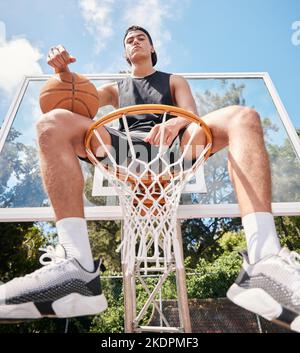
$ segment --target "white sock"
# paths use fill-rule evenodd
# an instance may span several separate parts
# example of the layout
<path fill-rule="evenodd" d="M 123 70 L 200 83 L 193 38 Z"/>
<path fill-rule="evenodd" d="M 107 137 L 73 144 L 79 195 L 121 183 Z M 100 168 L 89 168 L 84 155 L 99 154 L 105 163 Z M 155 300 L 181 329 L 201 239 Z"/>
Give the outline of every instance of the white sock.
<path fill-rule="evenodd" d="M 59 220 L 56 224 L 57 228 L 59 242 L 65 249 L 68 257 L 72 257 L 76 258 L 79 262 L 86 270 L 90 271 L 94 271 L 94 266 L 93 259 L 88 236 L 87 223 L 84 218 L 71 217 Z"/>
<path fill-rule="evenodd" d="M 242 218 L 242 222 L 245 232 L 248 251 L 248 255 L 250 263 L 252 264 L 258 261 L 264 257 L 268 255 L 277 254 L 281 248 L 275 227 L 274 219 L 272 213 L 262 212 L 255 212 L 257 213 L 248 214 Z"/>

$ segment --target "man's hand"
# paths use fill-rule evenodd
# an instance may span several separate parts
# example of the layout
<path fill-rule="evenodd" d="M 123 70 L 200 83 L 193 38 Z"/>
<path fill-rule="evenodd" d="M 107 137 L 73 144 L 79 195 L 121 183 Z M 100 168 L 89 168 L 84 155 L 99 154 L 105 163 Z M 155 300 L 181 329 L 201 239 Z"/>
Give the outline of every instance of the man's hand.
<path fill-rule="evenodd" d="M 75 62 L 76 58 L 70 55 L 62 45 L 58 45 L 55 47 L 53 47 L 49 50 L 47 58 L 47 63 L 55 69 L 55 73 L 64 72 L 68 72 L 70 71 L 68 67 L 69 64 Z"/>
<path fill-rule="evenodd" d="M 156 146 L 160 146 L 160 139 L 164 128 L 164 139 L 162 144 L 165 145 L 170 146 L 175 138 L 176 138 L 181 128 L 182 128 L 187 125 L 187 121 L 183 118 L 177 117 L 179 118 L 173 118 L 165 122 L 166 123 L 157 124 L 153 127 L 149 133 L 144 139 L 144 141 Z"/>

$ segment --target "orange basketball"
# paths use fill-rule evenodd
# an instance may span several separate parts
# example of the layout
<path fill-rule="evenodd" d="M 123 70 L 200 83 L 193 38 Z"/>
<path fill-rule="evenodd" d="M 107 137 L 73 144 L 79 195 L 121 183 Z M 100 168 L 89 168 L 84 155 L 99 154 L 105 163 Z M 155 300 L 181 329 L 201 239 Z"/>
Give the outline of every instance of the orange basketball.
<path fill-rule="evenodd" d="M 55 74 L 55 75 L 49 79 L 41 89 L 39 101 L 42 112 L 46 113 L 56 108 L 62 108 L 82 115 L 92 119 L 96 114 L 99 108 L 99 100 L 96 88 L 86 77 L 76 73 L 66 72 Z"/>

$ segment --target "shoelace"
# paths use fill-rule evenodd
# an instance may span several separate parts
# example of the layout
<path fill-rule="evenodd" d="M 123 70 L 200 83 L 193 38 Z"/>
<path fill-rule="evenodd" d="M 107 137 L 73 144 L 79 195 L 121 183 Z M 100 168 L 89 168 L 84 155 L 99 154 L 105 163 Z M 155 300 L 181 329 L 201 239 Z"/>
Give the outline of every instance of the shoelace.
<path fill-rule="evenodd" d="M 59 262 L 63 262 L 65 259 L 57 255 L 55 248 L 50 245 L 45 248 L 39 248 L 40 251 L 44 251 L 45 253 L 40 256 L 39 261 L 43 267 L 33 272 L 34 273 L 27 274 L 23 277 L 18 277 L 14 278 L 11 282 L 16 281 L 23 281 L 29 278 L 35 277 L 41 273 L 43 272 L 51 269 L 51 264 L 58 264 Z M 44 260 L 46 259 L 50 259 L 48 261 Z"/>
<path fill-rule="evenodd" d="M 300 275 L 300 255 L 294 251 L 293 251 L 289 254 L 288 259 L 289 264 L 293 267 L 293 268 L 295 272 L 298 276 L 299 279 Z M 300 280 L 297 280 L 293 282 L 292 286 L 294 293 L 294 294 L 292 297 L 292 301 L 294 305 L 300 305 Z"/>
<path fill-rule="evenodd" d="M 64 259 L 63 258 L 57 255 L 55 248 L 51 245 L 50 245 L 45 248 L 39 248 L 40 251 L 44 251 L 45 253 L 40 256 L 39 261 L 42 264 L 40 265 L 46 266 L 52 263 L 57 263 Z M 50 260 L 45 260 L 45 259 L 49 259 Z"/>
<path fill-rule="evenodd" d="M 288 260 L 289 264 L 294 268 L 299 271 L 300 269 L 300 256 L 297 252 L 293 251 L 289 254 Z"/>

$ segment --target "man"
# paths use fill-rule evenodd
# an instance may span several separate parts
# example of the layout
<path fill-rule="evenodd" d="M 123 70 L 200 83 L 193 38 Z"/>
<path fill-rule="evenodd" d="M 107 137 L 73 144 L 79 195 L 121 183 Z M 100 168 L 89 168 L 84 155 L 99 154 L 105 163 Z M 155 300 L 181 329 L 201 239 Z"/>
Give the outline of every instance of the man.
<path fill-rule="evenodd" d="M 84 140 L 85 134 L 92 122 L 84 117 L 62 109 L 56 109 L 44 115 L 37 125 L 38 140 L 40 149 L 41 168 L 44 184 L 54 209 L 60 247 L 49 255 L 53 258 L 53 263 L 23 278 L 16 279 L 0 287 L 0 318 L 41 317 L 48 315 L 67 317 L 98 313 L 105 309 L 107 302 L 96 285 L 99 281 L 98 264 L 94 265 L 89 242 L 83 206 L 83 178 L 78 158 L 86 159 Z M 212 153 L 216 153 L 228 145 L 228 166 L 239 204 L 247 242 L 248 254 L 244 256 L 244 264 L 240 275 L 228 292 L 228 297 L 240 306 L 259 314 L 270 320 L 279 320 L 289 325 L 293 330 L 300 331 L 300 272 L 296 260 L 299 255 L 286 249 L 281 249 L 274 225 L 274 221 L 271 211 L 271 182 L 269 162 L 263 139 L 263 134 L 259 115 L 255 110 L 240 106 L 230 106 L 210 113 L 202 117 L 211 130 L 213 137 Z M 187 82 L 183 77 L 159 72 L 154 69 L 157 59 L 156 53 L 149 33 L 141 27 L 133 26 L 127 30 L 124 38 L 125 56 L 131 67 L 131 76 L 117 83 L 110 83 L 98 88 L 100 106 L 111 105 L 117 108 L 128 105 L 143 103 L 159 103 L 175 105 L 197 114 L 196 105 Z M 205 136 L 201 128 L 193 124 L 189 125 L 185 119 L 179 117 L 170 119 L 164 123 L 164 143 L 171 147 L 177 138 L 182 146 L 187 142 L 193 129 L 197 129 L 193 144 L 202 146 L 205 142 Z M 141 142 L 151 146 L 158 145 L 163 125 L 159 118 L 137 120 L 133 117 L 129 126 L 134 130 L 141 130 L 145 133 Z M 76 60 L 60 45 L 51 49 L 48 56 L 48 62 L 57 72 L 68 71 L 68 65 Z M 100 127 L 99 132 L 105 144 L 113 147 L 124 138 L 121 125 L 120 131 Z M 105 158 L 105 153 L 99 149 L 99 145 L 95 138 L 92 142 L 92 147 L 100 158 Z"/>

